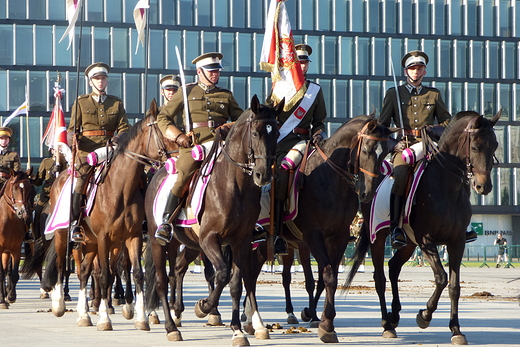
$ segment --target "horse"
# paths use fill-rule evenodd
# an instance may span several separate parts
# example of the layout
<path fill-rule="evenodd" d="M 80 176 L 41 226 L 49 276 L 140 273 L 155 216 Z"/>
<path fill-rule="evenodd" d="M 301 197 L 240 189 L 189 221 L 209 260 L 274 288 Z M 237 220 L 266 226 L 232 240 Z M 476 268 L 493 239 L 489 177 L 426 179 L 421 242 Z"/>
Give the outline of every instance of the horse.
<path fill-rule="evenodd" d="M 10 177 L 4 184 L 2 189 L 3 193 L 0 199 L 0 253 L 1 257 L 0 272 L 0 309 L 9 309 L 9 303 L 14 303 L 16 300 L 16 285 L 19 279 L 19 275 L 18 270 L 21 257 L 21 252 L 23 240 L 27 229 L 27 222 L 31 209 L 31 203 L 30 199 L 31 191 L 31 183 L 28 174 L 22 171 L 11 171 Z M 6 287 L 6 274 L 9 274 L 8 279 L 9 284 Z"/>
<path fill-rule="evenodd" d="M 500 117 L 500 112 L 489 120 L 473 111 L 464 111 L 458 113 L 447 126 L 438 143 L 438 150 L 429 154 L 426 168 L 417 187 L 414 204 L 410 212 L 409 221 L 415 240 L 395 253 L 388 263 L 393 298 L 392 303 L 392 311 L 387 311 L 385 296 L 384 253 L 386 236 L 389 232 L 388 227 L 379 231 L 375 240 L 370 244 L 369 236 L 370 204 L 363 204 L 362 209 L 364 220 L 359 242 L 352 259 L 353 263 L 352 268 L 347 278 L 346 289 L 350 286 L 357 270 L 370 246 L 374 267 L 375 288 L 379 297 L 382 317 L 383 337 L 392 338 L 397 337 L 395 329 L 398 325 L 401 308 L 398 290 L 398 280 L 402 267 L 412 254 L 417 244 L 430 264 L 435 277 L 435 289 L 426 306 L 417 313 L 416 322 L 420 328 L 428 328 L 442 292 L 449 282 L 449 292 L 451 307 L 449 326 L 452 333 L 451 342 L 455 344 L 468 344 L 465 335 L 461 333 L 458 317 L 458 303 L 460 295 L 460 267 L 465 247 L 465 234 L 471 218 L 472 212 L 469 198 L 471 187 L 479 194 L 485 195 L 492 191 L 491 170 L 495 160 L 494 154 L 498 144 L 493 128 Z M 437 245 L 446 245 L 450 256 L 449 267 L 449 281 L 437 250 Z"/>
<path fill-rule="evenodd" d="M 156 120 L 157 106 L 154 99 L 150 106 L 150 111 L 145 118 L 137 122 L 119 142 L 102 183 L 98 185 L 96 200 L 89 215 L 83 219 L 82 224 L 87 239 L 83 244 L 84 256 L 78 271 L 80 286 L 77 309 L 79 317 L 76 323 L 80 326 L 89 326 L 93 324 L 88 313 L 87 296 L 87 283 L 92 271 L 94 258 L 98 255 L 100 267 L 100 281 L 101 299 L 97 330 L 113 330 L 112 324 L 107 312 L 109 291 L 117 266 L 117 256 L 108 257 L 117 248 L 125 247 L 132 266 L 136 300 L 136 315 L 135 328 L 142 330 L 150 329 L 144 309 L 143 282 L 144 277 L 141 264 L 142 238 L 142 223 L 144 219 L 144 198 L 140 189 L 145 165 L 155 165 L 157 161 L 165 160 L 169 151 L 178 148 L 174 143 L 165 139 L 158 128 Z M 59 317 L 65 313 L 65 305 L 62 294 L 62 287 L 69 237 L 67 229 L 59 229 L 54 232 L 54 247 L 50 247 L 47 253 L 47 265 L 44 277 L 45 286 L 52 289 L 52 312 Z M 54 205 L 65 182 L 67 173 L 63 172 L 55 181 L 51 190 L 51 204 Z M 123 316 L 128 319 L 133 318 L 134 308 L 132 298 L 126 297 L 126 303 L 123 307 Z"/>
<path fill-rule="evenodd" d="M 328 139 L 319 144 L 315 144 L 316 150 L 308 156 L 305 167 L 300 167 L 298 173 L 299 177 L 297 183 L 299 191 L 298 212 L 293 222 L 286 221 L 283 232 L 288 241 L 303 242 L 318 262 L 319 282 L 326 290 L 325 303 L 321 321 L 318 326 L 318 336 L 324 342 L 338 342 L 333 322 L 335 316 L 334 297 L 337 285 L 338 268 L 350 238 L 349 228 L 358 210 L 358 199 L 366 202 L 372 200 L 376 187 L 375 182 L 384 158 L 388 154 L 387 140 L 392 131 L 378 123 L 374 117 L 363 115 L 354 118 L 345 123 Z M 314 280 L 306 277 L 306 286 L 309 293 L 310 311 L 315 310 L 317 299 L 321 290 L 319 287 L 317 296 L 313 298 Z M 257 276 L 253 274 L 243 281 L 256 282 Z M 300 238 L 293 236 L 287 227 L 300 233 Z M 312 319 L 316 312 L 307 312 L 308 316 Z M 248 323 L 251 318 L 250 314 L 246 312 Z"/>
<path fill-rule="evenodd" d="M 276 140 L 279 134 L 276 119 L 283 109 L 283 101 L 275 107 L 261 105 L 256 95 L 252 98 L 250 108 L 243 113 L 232 127 L 219 153 L 209 155 L 215 158 L 213 168 L 202 203 L 203 208 L 200 219 L 200 230 L 197 234 L 193 229 L 175 227 L 174 234 L 175 238 L 188 247 L 203 251 L 215 268 L 215 288 L 208 297 L 198 301 L 195 306 L 195 313 L 200 319 L 211 313 L 218 305 L 222 291 L 229 282 L 233 306 L 231 325 L 233 332 L 232 345 L 250 345 L 241 328 L 239 312 L 244 262 L 250 247 L 253 229 L 260 211 L 261 186 L 267 185 L 271 178 L 271 167 L 275 159 Z M 166 246 L 160 246 L 155 240 L 153 231 L 149 233 L 154 264 L 157 270 L 157 291 L 164 310 L 166 331 L 168 340 L 183 340 L 171 316 L 167 295 L 168 283 L 165 268 L 165 258 Z M 148 225 L 153 224 L 152 204 L 160 184 L 157 174 L 151 181 L 146 194 L 145 202 Z M 220 143 L 220 132 L 216 132 L 214 147 Z M 252 286 L 248 284 L 246 288 L 246 295 L 251 294 Z M 268 336 L 267 329 L 263 328 L 263 334 Z M 257 298 L 252 298 L 254 306 Z M 231 265 L 233 269 L 231 278 Z"/>

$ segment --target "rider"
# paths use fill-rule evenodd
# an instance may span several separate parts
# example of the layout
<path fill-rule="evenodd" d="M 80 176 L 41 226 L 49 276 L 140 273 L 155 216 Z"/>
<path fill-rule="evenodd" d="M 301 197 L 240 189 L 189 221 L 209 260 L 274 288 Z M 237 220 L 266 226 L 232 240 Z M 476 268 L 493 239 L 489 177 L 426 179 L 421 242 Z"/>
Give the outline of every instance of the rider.
<path fill-rule="evenodd" d="M 9 144 L 13 133 L 12 129 L 8 127 L 0 127 L 0 195 L 4 193 L 2 189 L 5 183 L 10 177 L 10 173 L 11 169 L 15 171 L 20 171 L 21 165 L 19 154 L 9 148 Z"/>
<path fill-rule="evenodd" d="M 194 160 L 191 155 L 192 143 L 200 144 L 214 140 L 215 129 L 229 120 L 236 121 L 243 112 L 234 97 L 231 91 L 217 86 L 220 76 L 222 54 L 215 52 L 202 54 L 191 62 L 196 65 L 198 83 L 186 84 L 186 92 L 189 103 L 190 124 L 193 131 L 188 134 L 183 133 L 175 122 L 175 117 L 180 113 L 184 114 L 184 91 L 174 94 L 171 100 L 161 110 L 157 118 L 158 125 L 165 137 L 181 146 L 176 166 L 178 177 L 168 197 L 163 217 L 163 222 L 158 228 L 155 235 L 158 243 L 165 245 L 172 239 L 172 226 L 169 221 L 177 207 L 183 194 L 186 184 L 201 164 Z"/>
<path fill-rule="evenodd" d="M 399 135 L 399 143 L 394 150 L 393 163 L 394 168 L 393 173 L 394 181 L 390 198 L 390 224 L 392 247 L 396 249 L 406 246 L 407 242 L 404 230 L 399 226 L 399 222 L 405 201 L 408 175 L 411 167 L 405 163 L 401 152 L 408 147 L 421 141 L 421 128 L 426 127 L 431 128 L 437 120 L 438 126 L 444 127 L 449 123 L 451 116 L 438 89 L 423 85 L 422 81 L 426 73 L 426 69 L 429 59 L 425 52 L 416 50 L 408 53 L 402 58 L 402 66 L 407 79 L 407 83 L 398 87 L 400 105 L 398 102 L 395 87 L 388 89 L 384 99 L 383 105 L 379 120 L 382 125 L 389 127 L 392 121 L 397 126 L 404 129 L 404 136 Z M 476 235 L 466 234 L 467 242 L 475 241 Z M 399 108 L 401 110 L 403 123 L 401 124 Z"/>
<path fill-rule="evenodd" d="M 87 163 L 86 158 L 89 153 L 105 146 L 113 138 L 115 133 L 120 134 L 126 133 L 130 127 L 122 100 L 115 96 L 106 94 L 110 68 L 106 63 L 98 62 L 88 66 L 85 70 L 85 74 L 93 91 L 87 95 L 80 95 L 73 105 L 71 111 L 71 119 L 68 130 L 68 137 L 77 136 L 77 154 L 75 160 L 75 168 L 77 172 L 75 178 L 76 182 L 72 199 L 72 220 L 71 224 L 72 240 L 81 243 L 84 239 L 84 233 L 80 225 L 80 219 L 84 202 L 87 181 L 91 166 Z M 70 138 L 68 143 L 73 143 Z"/>
<path fill-rule="evenodd" d="M 290 127 L 288 132 L 285 137 L 280 136 L 276 150 L 277 166 L 277 174 L 275 184 L 275 231 L 276 235 L 275 244 L 275 253 L 281 255 L 287 253 L 287 244 L 282 235 L 282 228 L 284 209 L 284 204 L 287 198 L 288 192 L 289 173 L 280 167 L 282 160 L 293 146 L 303 140 L 310 140 L 312 136 L 314 142 L 318 143 L 326 137 L 324 121 L 327 115 L 323 93 L 320 85 L 316 83 L 306 79 L 307 92 L 290 109 L 281 113 L 278 118 L 281 132 L 284 127 Z M 309 57 L 312 53 L 312 49 L 309 45 L 303 44 L 299 44 L 295 46 L 299 65 L 305 78 L 311 61 Z M 295 118 L 300 119 L 299 123 L 290 121 Z"/>

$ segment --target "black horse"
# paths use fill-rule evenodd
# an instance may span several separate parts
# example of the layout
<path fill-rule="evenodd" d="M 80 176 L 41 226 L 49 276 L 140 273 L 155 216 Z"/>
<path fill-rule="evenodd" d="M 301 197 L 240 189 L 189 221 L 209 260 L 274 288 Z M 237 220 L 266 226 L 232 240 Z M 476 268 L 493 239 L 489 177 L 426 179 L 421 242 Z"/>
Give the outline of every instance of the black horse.
<path fill-rule="evenodd" d="M 495 159 L 494 154 L 498 144 L 493 127 L 500 118 L 500 112 L 490 120 L 472 111 L 458 113 L 450 122 L 439 141 L 438 150 L 432 153 L 417 189 L 409 221 L 415 241 L 430 264 L 435 276 L 435 290 L 425 310 L 420 310 L 417 316 L 417 325 L 422 328 L 428 327 L 443 290 L 449 284 L 449 292 L 451 303 L 451 309 L 449 326 L 452 333 L 452 344 L 468 344 L 465 335 L 461 333 L 458 317 L 458 303 L 460 295 L 460 266 L 465 246 L 465 231 L 470 222 L 472 212 L 469 198 L 471 187 L 479 194 L 485 195 L 492 191 L 491 170 Z M 388 228 L 381 230 L 372 244 L 369 239 L 370 204 L 362 204 L 362 210 L 365 222 L 360 235 L 361 239 L 356 248 L 353 265 L 347 279 L 346 286 L 350 286 L 360 264 L 370 246 L 375 271 L 374 273 L 375 285 L 379 298 L 382 316 L 383 337 L 396 337 L 395 329 L 398 325 L 401 308 L 398 290 L 398 279 L 403 265 L 411 256 L 416 246 L 413 242 L 397 251 L 388 263 L 390 280 L 393 294 L 392 311 L 388 313 L 385 298 L 384 252 L 386 236 L 389 232 Z M 446 245 L 450 256 L 449 267 L 449 282 L 437 250 L 437 245 Z"/>

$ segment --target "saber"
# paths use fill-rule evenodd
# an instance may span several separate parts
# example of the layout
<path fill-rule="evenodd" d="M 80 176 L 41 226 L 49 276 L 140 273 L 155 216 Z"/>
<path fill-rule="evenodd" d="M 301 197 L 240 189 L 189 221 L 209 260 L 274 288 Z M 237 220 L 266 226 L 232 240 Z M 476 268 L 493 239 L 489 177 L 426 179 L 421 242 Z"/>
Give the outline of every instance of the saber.
<path fill-rule="evenodd" d="M 189 113 L 188 104 L 188 102 L 186 90 L 186 82 L 183 70 L 182 62 L 178 47 L 179 46 L 175 46 L 176 53 L 178 61 L 179 67 L 179 73 L 181 80 L 183 91 L 184 110 L 185 126 L 186 133 L 190 133 L 191 131 L 191 121 Z"/>
<path fill-rule="evenodd" d="M 404 137 L 404 125 L 402 111 L 401 105 L 399 92 L 395 73 L 394 66 L 391 54 L 390 55 L 390 59 L 393 77 L 396 94 L 398 109 L 399 113 L 402 136 Z"/>

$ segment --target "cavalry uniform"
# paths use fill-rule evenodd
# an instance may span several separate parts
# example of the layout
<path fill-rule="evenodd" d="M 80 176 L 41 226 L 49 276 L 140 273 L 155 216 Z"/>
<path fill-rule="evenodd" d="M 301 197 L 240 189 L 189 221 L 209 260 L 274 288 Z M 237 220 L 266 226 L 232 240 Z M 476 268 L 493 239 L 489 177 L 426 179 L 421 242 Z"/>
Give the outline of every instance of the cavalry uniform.
<path fill-rule="evenodd" d="M 4 148 L 0 147 L 0 192 L 3 187 L 4 183 L 10 178 L 10 173 L 11 169 L 15 171 L 21 171 L 21 164 L 19 155 L 17 152 L 10 150 L 8 146 Z M 12 130 L 7 127 L 0 127 L 0 137 L 7 137 L 10 139 L 12 135 Z"/>
<path fill-rule="evenodd" d="M 192 63 L 196 64 L 199 84 L 190 84 L 186 86 L 186 92 L 190 122 L 194 142 L 200 144 L 214 140 L 215 129 L 229 120 L 236 121 L 243 112 L 236 101 L 231 91 L 217 86 L 218 79 L 222 66 L 219 61 L 224 57 L 221 53 L 206 53 L 194 59 Z M 184 112 L 184 90 L 174 94 L 172 98 L 161 110 L 158 116 L 157 122 L 160 129 L 166 138 L 177 143 L 181 146 L 176 164 L 177 173 L 178 177 L 168 197 L 162 223 L 157 230 L 155 235 L 158 242 L 163 246 L 172 239 L 172 228 L 169 221 L 178 205 L 183 193 L 184 188 L 194 173 L 200 166 L 200 162 L 195 161 L 191 155 L 193 141 L 176 126 L 179 122 L 176 117 Z"/>
<path fill-rule="evenodd" d="M 161 93 L 164 97 L 164 102 L 163 106 L 159 107 L 159 114 L 162 109 L 171 99 L 177 92 L 181 86 L 182 81 L 178 75 L 166 75 L 160 79 Z M 184 126 L 183 115 L 180 111 L 174 118 L 174 124 L 182 131 L 184 131 Z M 168 98 L 166 94 L 169 91 L 173 91 L 173 94 Z"/>
<path fill-rule="evenodd" d="M 78 241 L 80 240 L 79 235 L 80 231 L 78 221 L 81 214 L 81 207 L 88 177 L 91 167 L 86 161 L 86 158 L 89 153 L 107 145 L 108 141 L 116 134 L 126 133 L 130 127 L 123 104 L 122 100 L 115 96 L 105 94 L 104 90 L 100 91 L 96 85 L 97 81 L 104 81 L 106 87 L 108 73 L 110 69 L 108 65 L 104 63 L 95 63 L 86 68 L 85 74 L 88 79 L 93 90 L 91 94 L 79 96 L 72 107 L 71 116 L 71 121 L 69 125 L 69 134 L 78 130 L 77 150 L 77 156 L 75 159 L 75 167 L 78 173 L 77 180 L 72 199 L 72 212 L 74 220 L 72 224 L 74 239 L 74 234 L 78 234 Z M 98 90 L 97 94 L 94 89 Z"/>

